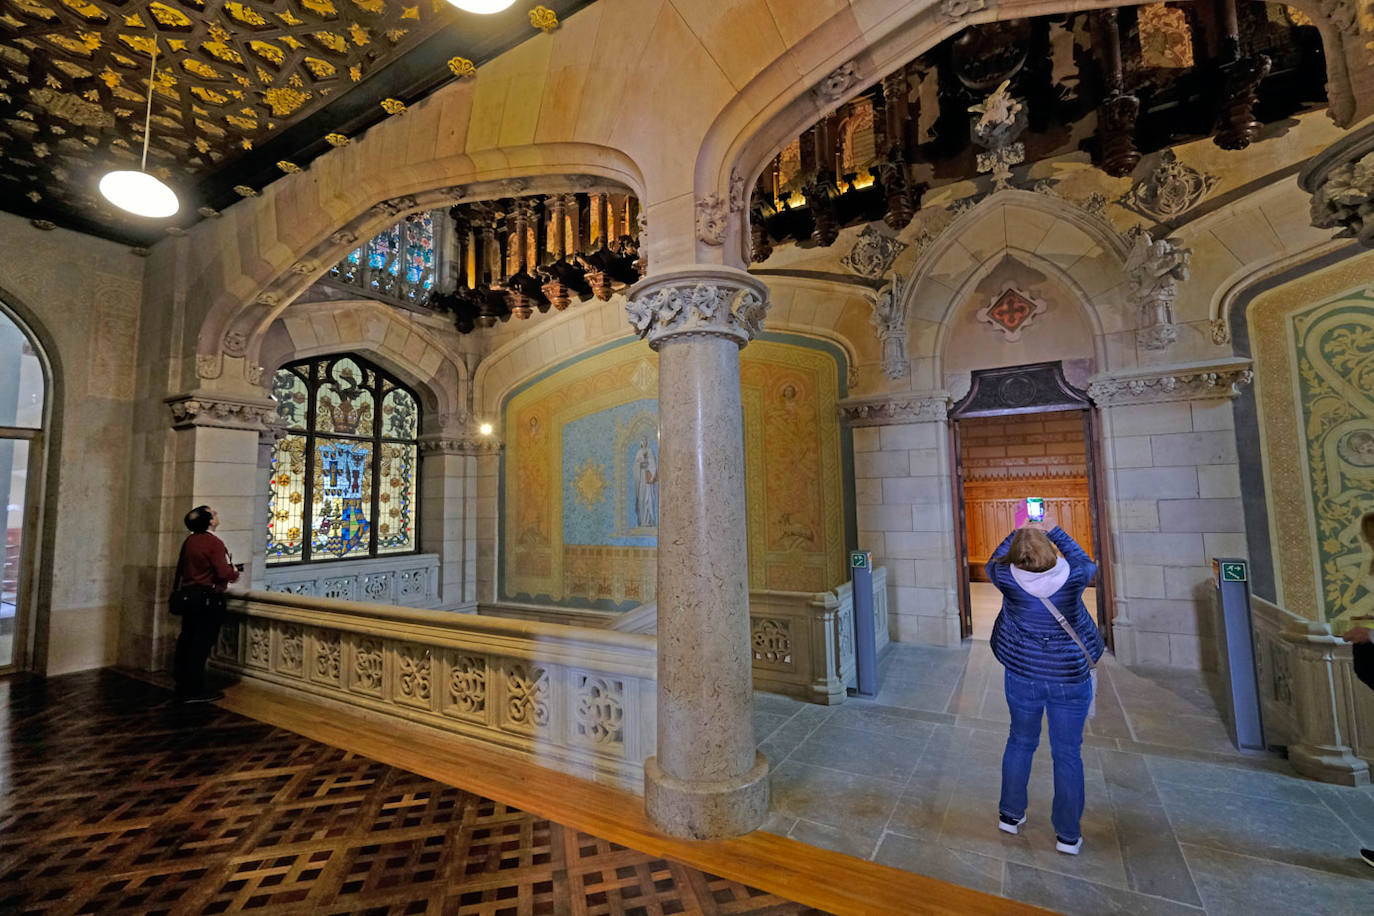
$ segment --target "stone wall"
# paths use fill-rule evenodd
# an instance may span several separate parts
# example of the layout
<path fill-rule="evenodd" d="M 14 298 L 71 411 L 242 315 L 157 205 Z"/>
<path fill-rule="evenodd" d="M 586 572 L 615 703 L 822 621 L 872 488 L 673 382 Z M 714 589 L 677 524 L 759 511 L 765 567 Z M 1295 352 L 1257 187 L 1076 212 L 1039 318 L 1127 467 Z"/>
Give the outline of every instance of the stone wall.
<path fill-rule="evenodd" d="M 124 537 L 128 520 L 128 474 L 140 302 L 145 262 L 122 246 L 64 230 L 40 231 L 18 217 L 0 213 L 0 299 L 36 332 L 56 378 L 49 394 L 52 422 L 47 431 L 49 464 L 44 502 L 44 525 L 39 570 L 35 668 L 55 674 L 113 663 L 118 645 L 120 584 L 124 576 Z"/>

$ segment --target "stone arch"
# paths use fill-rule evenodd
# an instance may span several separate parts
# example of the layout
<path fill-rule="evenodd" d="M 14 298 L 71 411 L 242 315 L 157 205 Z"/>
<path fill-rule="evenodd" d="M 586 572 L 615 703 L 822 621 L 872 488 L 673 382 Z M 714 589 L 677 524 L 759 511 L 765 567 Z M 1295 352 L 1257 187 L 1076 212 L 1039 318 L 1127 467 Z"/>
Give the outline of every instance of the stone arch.
<path fill-rule="evenodd" d="M 469 200 L 542 191 L 570 190 L 597 184 L 621 186 L 642 195 L 644 182 L 638 168 L 626 154 L 609 146 L 583 143 L 549 143 L 397 162 L 364 180 L 356 180 L 357 164 L 334 156 L 355 150 L 354 145 L 333 151 L 307 172 L 282 179 L 267 188 L 259 200 L 246 201 L 226 211 L 220 219 L 200 222 L 185 241 L 189 275 L 187 301 L 208 303 L 195 341 L 200 377 L 215 377 L 226 356 L 242 356 L 248 366 L 259 365 L 263 335 L 289 303 L 350 249 L 407 214 Z M 354 159 L 363 157 L 369 144 L 359 143 Z"/>
<path fill-rule="evenodd" d="M 265 335 L 262 352 L 265 368 L 262 385 L 270 384 L 270 374 L 287 362 L 333 353 L 354 352 L 372 361 L 412 388 L 419 395 L 424 412 L 423 433 L 464 432 L 470 412 L 471 379 L 467 366 L 434 331 L 396 312 L 394 308 L 369 300 L 302 303 L 285 310 Z"/>
<path fill-rule="evenodd" d="M 748 195 L 766 163 L 790 141 L 842 102 L 849 100 L 907 62 L 971 24 L 1007 18 L 1021 12 L 1006 4 L 954 15 L 951 6 L 931 0 L 907 4 L 894 14 L 886 4 L 855 1 L 761 70 L 724 106 L 704 139 L 696 161 L 694 181 L 698 201 L 713 193 L 728 202 L 726 262 L 741 266 L 748 265 Z M 1328 114 L 1338 126 L 1349 127 L 1374 108 L 1374 86 L 1352 74 L 1366 72 L 1359 23 L 1349 16 L 1336 23 L 1318 0 L 1296 0 L 1290 5 L 1308 15 L 1319 31 L 1328 63 Z M 1024 10 L 1027 16 L 1121 6 L 1119 2 L 1096 0 L 1080 3 L 1052 0 Z"/>

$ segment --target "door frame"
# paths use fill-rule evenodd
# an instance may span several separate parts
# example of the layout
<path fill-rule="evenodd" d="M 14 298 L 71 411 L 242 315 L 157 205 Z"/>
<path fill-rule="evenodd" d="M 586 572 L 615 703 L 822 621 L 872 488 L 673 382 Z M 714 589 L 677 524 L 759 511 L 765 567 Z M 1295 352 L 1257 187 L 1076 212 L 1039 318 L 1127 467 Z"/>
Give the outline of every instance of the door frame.
<path fill-rule="evenodd" d="M 21 513 L 21 540 L 18 561 L 18 586 L 15 599 L 15 617 L 12 654 L 9 664 L 0 664 L 0 676 L 27 670 L 33 653 L 32 638 L 37 590 L 38 558 L 40 551 L 42 520 L 42 495 L 44 479 L 44 441 L 42 430 L 33 428 L 0 426 L 0 441 L 27 441 L 28 448 L 23 509 Z"/>
<path fill-rule="evenodd" d="M 972 371 L 969 392 L 948 410 L 951 454 L 950 465 L 953 496 L 961 638 L 968 639 L 972 631 L 969 564 L 962 461 L 958 423 L 966 419 L 1036 413 L 1080 411 L 1083 416 L 1093 557 L 1099 569 L 1094 582 L 1098 624 L 1108 648 L 1114 649 L 1112 622 L 1115 615 L 1111 592 L 1109 519 L 1107 510 L 1101 453 L 1101 425 L 1097 408 L 1085 391 L 1071 384 L 1064 375 L 1062 360 Z"/>

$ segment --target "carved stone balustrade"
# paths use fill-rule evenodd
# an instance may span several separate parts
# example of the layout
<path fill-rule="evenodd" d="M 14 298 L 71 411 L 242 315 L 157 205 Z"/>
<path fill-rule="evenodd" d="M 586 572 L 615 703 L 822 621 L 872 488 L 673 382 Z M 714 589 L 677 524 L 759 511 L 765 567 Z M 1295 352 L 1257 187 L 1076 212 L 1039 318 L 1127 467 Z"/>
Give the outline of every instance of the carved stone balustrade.
<path fill-rule="evenodd" d="M 504 749 L 579 777 L 640 792 L 643 781 L 643 761 L 656 745 L 657 652 L 655 638 L 600 629 L 571 627 L 269 592 L 255 592 L 230 600 L 228 617 L 212 656 L 214 666 L 292 694 L 425 725 Z"/>
<path fill-rule="evenodd" d="M 370 602 L 420 608 L 435 608 L 439 602 L 438 586 L 440 559 L 438 554 L 406 554 L 355 560 L 266 567 L 265 590 L 290 594 Z"/>

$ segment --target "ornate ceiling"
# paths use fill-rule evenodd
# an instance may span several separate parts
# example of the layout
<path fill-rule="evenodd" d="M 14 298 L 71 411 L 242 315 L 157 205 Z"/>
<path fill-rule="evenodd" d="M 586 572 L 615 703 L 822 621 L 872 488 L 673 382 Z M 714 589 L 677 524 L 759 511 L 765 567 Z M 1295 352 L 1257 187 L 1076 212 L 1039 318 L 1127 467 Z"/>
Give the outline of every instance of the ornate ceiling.
<path fill-rule="evenodd" d="M 221 208 L 355 135 L 402 104 L 410 103 L 462 73 L 466 63 L 478 64 L 539 32 L 530 14 L 536 2 L 519 2 L 502 14 L 479 17 L 437 0 L 0 0 L 0 209 L 137 244 L 148 244 Z M 157 47 L 148 169 L 171 184 L 183 200 L 181 214 L 167 222 L 127 216 L 104 202 L 95 185 L 110 168 L 138 168 L 154 40 Z M 544 0 L 543 4 L 562 19 L 591 0 Z"/>

